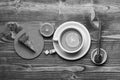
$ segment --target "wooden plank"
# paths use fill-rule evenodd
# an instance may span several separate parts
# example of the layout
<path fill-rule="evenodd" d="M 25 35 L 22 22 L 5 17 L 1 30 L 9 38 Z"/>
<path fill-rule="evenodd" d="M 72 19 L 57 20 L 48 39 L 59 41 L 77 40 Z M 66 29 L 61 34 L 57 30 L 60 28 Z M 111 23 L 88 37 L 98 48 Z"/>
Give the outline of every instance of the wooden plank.
<path fill-rule="evenodd" d="M 1 45 L 2 45 L 0 48 L 1 49 L 0 54 L 1 58 L 0 56 L 1 59 L 0 60 L 1 63 L 8 63 L 12 64 L 15 63 L 19 63 L 26 64 L 24 63 L 31 64 L 36 64 L 45 65 L 50 64 L 48 65 L 53 64 L 59 64 L 57 65 L 62 64 L 69 64 L 67 65 L 74 64 L 72 65 L 76 64 L 80 64 L 93 65 L 90 60 L 90 55 L 92 50 L 96 48 L 96 42 L 92 43 L 91 49 L 89 51 L 87 55 L 83 58 L 77 61 L 72 62 L 68 61 L 64 60 L 66 61 L 61 60 L 63 59 L 61 58 L 56 54 L 54 55 L 49 55 L 47 56 L 43 53 L 37 58 L 33 60 L 25 60 L 21 58 L 16 54 L 14 50 L 13 43 L 7 44 L 9 43 L 4 43 L 4 47 L 2 43 Z M 109 59 L 107 63 L 106 62 L 106 66 L 115 65 L 119 65 L 119 48 L 120 44 L 119 44 L 120 42 L 117 41 L 113 42 L 113 40 L 111 44 L 111 42 L 106 42 L 106 41 L 101 44 L 103 44 L 102 47 L 106 50 L 109 55 L 108 54 Z M 52 43 L 53 42 L 46 42 L 46 44 L 44 45 L 46 45 L 44 50 L 48 49 L 52 48 L 51 49 L 53 48 Z M 8 48 L 7 48 L 10 44 L 11 46 Z M 115 32 L 111 33 L 114 34 L 114 33 Z M 107 35 L 106 32 L 105 35 Z"/>
<path fill-rule="evenodd" d="M 51 66 L 47 67 L 38 67 L 37 65 L 37 67 L 30 65 L 1 65 L 0 68 L 0 73 L 2 73 L 2 75 L 0 75 L 1 79 L 28 79 L 32 78 L 33 79 L 39 79 L 43 78 L 45 79 L 47 75 L 47 79 L 49 78 L 53 79 L 51 78 L 60 79 L 70 79 L 74 80 L 79 79 L 77 80 L 81 79 L 86 80 L 92 79 L 94 80 L 98 79 L 100 80 L 102 79 L 106 80 L 110 79 L 117 80 L 120 78 L 119 74 L 120 70 L 119 66 L 113 67 L 102 67 L 86 66 L 88 65 L 84 66 L 83 65 L 81 66 L 73 66 L 69 67 L 68 65 L 68 68 L 64 66 L 65 67 L 60 66 L 62 67 L 57 66 L 55 67 L 56 66 L 49 67 Z M 86 68 L 83 68 L 84 67 Z M 4 77 L 5 76 L 7 77 Z"/>
<path fill-rule="evenodd" d="M 41 20 L 45 21 L 46 20 L 69 20 L 78 16 L 81 18 L 81 17 L 90 15 L 92 12 L 94 8 L 96 11 L 106 15 L 111 18 L 112 17 L 116 15 L 114 13 L 118 14 L 120 11 L 118 4 L 117 6 L 105 4 L 106 5 L 102 4 L 97 4 L 97 5 L 90 2 L 89 3 L 91 4 L 84 4 L 80 5 L 78 4 L 74 5 L 66 3 L 62 3 L 58 2 L 53 4 L 46 4 L 34 2 L 24 2 L 24 1 L 21 3 L 5 2 L 1 2 L 0 5 L 0 15 L 1 15 L 0 17 L 2 21 L 9 21 L 7 20 L 16 21 L 28 21 Z M 70 17 L 73 16 L 75 17 Z"/>
<path fill-rule="evenodd" d="M 34 80 L 39 79 L 43 79 L 41 80 L 48 79 L 52 79 L 50 80 L 54 79 L 58 79 L 62 80 L 60 79 L 65 80 L 63 79 L 67 80 L 65 79 L 70 80 L 81 80 L 79 79 L 86 80 L 102 80 L 100 79 L 104 80 L 108 80 L 110 79 L 115 80 L 119 80 L 120 78 L 119 74 L 120 74 L 120 73 L 103 73 L 104 72 L 95 73 L 89 72 L 91 73 L 84 73 L 84 72 L 82 73 L 78 72 L 74 73 L 66 71 L 60 72 L 43 72 L 39 71 L 33 72 L 35 71 L 31 72 L 27 72 L 23 71 L 25 72 L 13 71 L 6 71 L 3 73 L 4 72 L 0 72 L 2 75 L 1 74 L 1 79 L 6 79 L 4 80 L 13 79 L 17 79 L 24 80 L 24 79 L 26 80 L 31 79 L 29 80 L 36 79 Z"/>
<path fill-rule="evenodd" d="M 102 73 L 109 72 L 118 72 L 119 74 L 120 70 L 120 66 L 108 66 L 110 67 L 102 66 L 97 67 L 99 66 L 93 66 L 81 64 L 75 66 L 63 65 L 39 65 L 25 64 L 21 64 L 17 63 L 15 64 L 4 64 L 0 65 L 0 71 L 17 71 L 24 72 L 28 71 L 26 72 L 41 71 L 46 71 L 50 72 L 48 71 L 55 72 L 60 72 L 64 71 L 73 72 L 73 73 L 76 72 L 82 72 L 80 73 L 85 72 L 89 72 L 87 73 L 92 72 L 104 72 Z"/>

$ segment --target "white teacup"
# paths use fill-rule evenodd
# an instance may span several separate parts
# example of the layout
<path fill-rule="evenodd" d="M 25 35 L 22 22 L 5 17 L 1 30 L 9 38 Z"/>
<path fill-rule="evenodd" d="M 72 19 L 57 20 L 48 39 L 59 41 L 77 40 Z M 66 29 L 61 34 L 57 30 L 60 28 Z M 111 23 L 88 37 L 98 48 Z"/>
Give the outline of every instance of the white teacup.
<path fill-rule="evenodd" d="M 79 50 L 83 47 L 84 41 L 83 31 L 79 28 L 81 25 L 83 26 L 83 25 L 79 23 L 77 22 L 65 22 L 67 23 L 62 23 L 64 24 L 60 25 L 61 28 L 61 26 L 65 26 L 64 29 L 61 30 L 58 38 L 58 42 L 60 46 L 60 48 L 64 51 L 68 53 L 75 53 L 79 51 L 81 51 Z"/>

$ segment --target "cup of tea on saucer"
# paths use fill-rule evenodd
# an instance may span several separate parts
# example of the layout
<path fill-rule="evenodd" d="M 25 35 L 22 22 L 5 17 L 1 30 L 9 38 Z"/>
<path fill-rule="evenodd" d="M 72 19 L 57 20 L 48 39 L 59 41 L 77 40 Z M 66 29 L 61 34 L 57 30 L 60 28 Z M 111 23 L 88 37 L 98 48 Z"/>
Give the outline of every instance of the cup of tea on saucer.
<path fill-rule="evenodd" d="M 65 23 L 59 26 L 65 26 L 64 29 L 61 30 L 59 35 L 58 42 L 60 47 L 64 52 L 69 53 L 75 53 L 79 51 L 80 51 L 80 50 L 83 46 L 84 42 L 84 38 L 82 30 L 79 28 L 79 26 L 74 23 L 74 25 L 71 21 L 71 23 Z"/>

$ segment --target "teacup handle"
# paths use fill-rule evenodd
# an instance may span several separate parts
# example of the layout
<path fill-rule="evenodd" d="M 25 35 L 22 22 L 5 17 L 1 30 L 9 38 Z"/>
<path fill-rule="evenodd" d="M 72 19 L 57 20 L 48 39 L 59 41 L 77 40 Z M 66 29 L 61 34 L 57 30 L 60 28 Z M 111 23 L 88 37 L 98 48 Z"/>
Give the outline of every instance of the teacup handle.
<path fill-rule="evenodd" d="M 58 41 L 58 37 L 53 37 L 53 41 Z"/>

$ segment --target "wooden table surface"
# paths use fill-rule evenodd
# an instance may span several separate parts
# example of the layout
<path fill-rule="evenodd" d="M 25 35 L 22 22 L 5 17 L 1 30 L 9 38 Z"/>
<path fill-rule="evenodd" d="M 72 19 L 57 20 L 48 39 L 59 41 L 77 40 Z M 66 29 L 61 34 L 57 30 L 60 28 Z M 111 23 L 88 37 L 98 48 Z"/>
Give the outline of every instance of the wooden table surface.
<path fill-rule="evenodd" d="M 120 5 L 119 0 L 66 0 L 61 0 L 63 1 L 57 0 L 20 0 L 22 1 L 17 0 L 13 1 L 14 0 L 1 0 L 0 3 L 0 80 L 120 80 Z M 91 37 L 92 40 L 90 49 L 87 54 L 82 58 L 78 60 L 74 61 L 71 61 L 65 60 L 60 57 L 56 54 L 50 55 L 45 55 L 42 51 L 42 54 L 36 58 L 32 60 L 27 60 L 23 59 L 16 54 L 14 47 L 13 41 L 11 42 L 3 41 L 2 38 L 7 38 L 3 35 L 8 33 L 6 26 L 5 26 L 7 22 L 17 22 L 20 26 L 25 27 L 29 25 L 35 25 L 40 28 L 40 24 L 46 22 L 53 23 L 55 28 L 55 29 L 61 24 L 64 22 L 68 21 L 72 21 L 72 20 L 80 22 L 85 25 L 88 30 L 89 30 Z M 91 52 L 92 50 L 96 48 L 97 44 L 97 32 L 98 28 L 92 26 L 90 23 L 89 19 L 91 14 L 93 14 L 93 9 L 95 9 L 99 14 L 99 16 L 102 22 L 102 28 L 103 26 L 102 35 L 102 48 L 106 51 L 108 55 L 108 59 L 106 63 L 105 64 L 101 66 L 97 66 L 92 63 L 90 58 Z M 44 38 L 45 45 L 43 51 L 53 49 L 52 41 L 52 37 L 48 38 Z"/>

